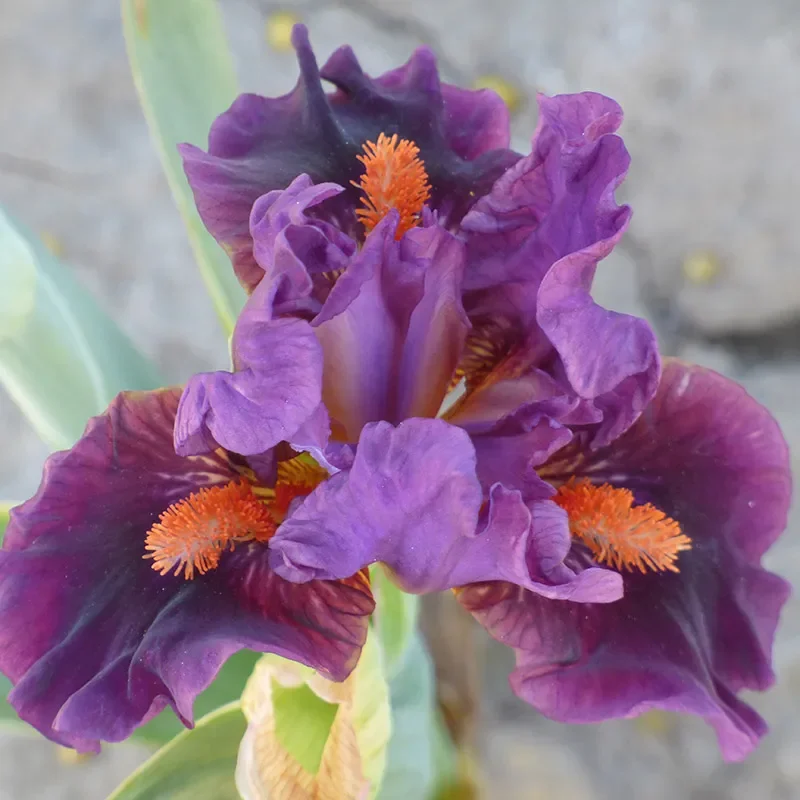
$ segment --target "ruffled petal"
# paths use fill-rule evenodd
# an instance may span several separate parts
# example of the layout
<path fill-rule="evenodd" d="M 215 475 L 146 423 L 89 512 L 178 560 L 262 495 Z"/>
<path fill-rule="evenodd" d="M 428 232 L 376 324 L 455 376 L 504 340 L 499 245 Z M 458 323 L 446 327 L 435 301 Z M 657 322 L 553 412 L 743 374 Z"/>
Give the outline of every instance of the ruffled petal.
<path fill-rule="evenodd" d="M 540 118 L 531 155 L 519 161 L 498 180 L 491 193 L 480 199 L 462 222 L 468 245 L 465 304 L 471 316 L 506 317 L 529 335 L 544 336 L 558 355 L 559 367 L 570 390 L 585 403 L 591 405 L 602 422 L 595 433 L 595 447 L 607 444 L 633 422 L 655 392 L 660 369 L 655 336 L 646 321 L 603 309 L 592 300 L 590 290 L 598 262 L 607 256 L 624 233 L 630 218 L 630 208 L 617 205 L 613 194 L 627 172 L 629 157 L 621 138 L 614 134 L 623 119 L 620 107 L 607 97 L 590 93 L 539 98 Z"/>
<path fill-rule="evenodd" d="M 443 120 L 445 128 L 445 137 L 450 147 L 463 159 L 472 161 L 494 150 L 506 150 L 510 143 L 510 117 L 509 108 L 500 96 L 490 89 L 468 90 L 448 84 L 440 84 L 443 103 Z"/>
<path fill-rule="evenodd" d="M 630 217 L 630 207 L 616 205 L 614 191 L 624 178 L 629 165 L 629 158 L 621 138 L 614 133 L 622 122 L 622 111 L 614 101 L 599 94 L 585 93 L 548 97 L 539 95 L 540 117 L 530 154 L 520 160 L 500 177 L 490 192 L 479 200 L 461 223 L 468 240 L 468 266 L 464 284 L 467 291 L 486 289 L 517 282 L 537 286 L 554 263 L 565 256 L 587 249 L 597 253 L 597 261 L 608 253 L 627 225 Z M 520 313 L 531 313 L 531 309 L 519 308 Z"/>
<path fill-rule="evenodd" d="M 328 199 L 336 197 L 344 191 L 342 187 L 331 183 L 314 185 L 308 175 L 299 175 L 285 190 L 274 190 L 260 197 L 254 204 L 250 217 L 250 232 L 253 239 L 253 254 L 259 269 L 238 276 L 247 290 L 252 291 L 265 274 L 273 286 L 272 299 L 274 315 L 279 315 L 309 310 L 316 314 L 324 300 L 313 296 L 314 284 L 311 277 L 344 269 L 356 250 L 356 243 L 332 224 L 306 215 L 307 209 L 316 209 Z"/>
<path fill-rule="evenodd" d="M 357 180 L 363 168 L 357 158 L 365 141 L 374 141 L 381 132 L 416 141 L 433 187 L 431 204 L 455 224 L 476 198 L 489 191 L 493 183 L 519 156 L 508 149 L 507 119 L 493 97 L 485 92 L 470 93 L 440 85 L 434 56 L 427 47 L 417 50 L 406 65 L 374 80 L 364 74 L 350 47 L 339 48 L 319 71 L 305 27 L 298 24 L 292 33 L 300 69 L 299 83 L 290 94 L 275 99 L 245 93 L 212 124 L 207 152 L 190 145 L 181 145 L 184 166 L 200 215 L 208 229 L 230 254 L 238 273 L 247 284 L 255 266 L 247 220 L 255 200 L 270 190 L 286 188 L 299 174 L 308 174 L 315 183 L 332 181 L 347 189 L 343 195 L 326 203 L 326 211 L 347 233 L 358 230 L 353 210 L 361 198 L 349 181 Z M 335 85 L 337 91 L 328 95 L 323 91 L 321 77 Z M 470 123 L 479 123 L 470 142 Z"/>
<path fill-rule="evenodd" d="M 273 319 L 270 296 L 274 287 L 263 280 L 249 299 L 237 322 L 232 341 L 234 372 L 222 371 L 196 374 L 188 381 L 179 405 L 174 434 L 175 448 L 180 455 L 191 455 L 208 452 L 219 446 L 242 455 L 257 455 L 284 441 L 292 442 L 294 437 L 318 410 L 322 399 L 322 349 L 308 321 L 292 318 Z"/>
<path fill-rule="evenodd" d="M 788 452 L 776 422 L 741 387 L 710 371 L 672 361 L 667 362 L 657 396 L 631 429 L 614 444 L 595 453 L 571 445 L 548 466 L 551 477 L 578 474 L 632 489 L 640 502 L 650 502 L 680 523 L 683 532 L 692 539 L 692 549 L 680 555 L 678 574 L 625 572 L 625 596 L 618 602 L 604 607 L 549 603 L 531 593 L 498 584 L 467 588 L 460 598 L 496 638 L 517 650 L 517 667 L 511 678 L 515 691 L 549 717 L 566 722 L 586 722 L 633 716 L 653 708 L 701 715 L 715 728 L 726 760 L 739 760 L 750 752 L 767 729 L 759 715 L 735 696 L 740 689 L 765 689 L 772 684 L 771 647 L 780 611 L 789 594 L 788 583 L 760 568 L 760 557 L 785 528 L 791 492 Z"/>
<path fill-rule="evenodd" d="M 271 564 L 278 574 L 290 580 L 333 579 L 340 574 L 349 574 L 379 560 L 387 565 L 405 590 L 418 593 L 441 590 L 483 580 L 510 580 L 551 597 L 572 597 L 593 602 L 606 602 L 619 598 L 622 586 L 617 573 L 596 568 L 577 573 L 563 565 L 571 544 L 565 515 L 549 498 L 551 487 L 539 480 L 537 502 L 526 505 L 520 492 L 497 485 L 491 488 L 487 514 L 479 516 L 482 494 L 475 472 L 475 455 L 466 433 L 439 420 L 411 419 L 394 428 L 386 423 L 369 424 L 363 431 L 352 467 L 321 484 L 279 529 L 271 543 Z"/>
<path fill-rule="evenodd" d="M 210 684 L 225 659 L 241 648 L 278 653 L 342 680 L 354 666 L 363 643 L 373 602 L 367 585 L 361 577 L 343 583 L 290 584 L 276 576 L 269 566 L 266 545 L 243 545 L 221 557 L 219 568 L 189 581 L 172 575 L 160 576 L 143 557 L 146 532 L 168 506 L 203 487 L 226 483 L 239 475 L 219 452 L 196 458 L 179 458 L 172 449 L 172 430 L 180 391 L 120 394 L 106 413 L 91 420 L 83 437 L 71 451 L 50 456 L 41 486 L 36 496 L 13 511 L 0 556 L 0 669 L 16 684 L 8 699 L 22 717 L 52 740 L 84 750 L 98 749 L 100 741 L 120 741 L 167 705 L 189 726 L 194 698 Z"/>

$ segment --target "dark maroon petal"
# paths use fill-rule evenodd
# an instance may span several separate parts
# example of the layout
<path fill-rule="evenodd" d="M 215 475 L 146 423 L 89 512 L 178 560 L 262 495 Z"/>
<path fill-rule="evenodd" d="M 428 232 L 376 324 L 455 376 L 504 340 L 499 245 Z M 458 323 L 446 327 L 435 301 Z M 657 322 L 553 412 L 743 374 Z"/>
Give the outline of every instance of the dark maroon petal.
<path fill-rule="evenodd" d="M 613 445 L 593 453 L 571 445 L 548 466 L 552 477 L 577 474 L 632 489 L 640 502 L 651 502 L 677 521 L 692 540 L 692 549 L 679 556 L 680 573 L 624 573 L 625 595 L 619 602 L 604 607 L 549 602 L 511 586 L 487 585 L 465 589 L 460 599 L 495 636 L 517 650 L 517 668 L 511 678 L 515 690 L 544 714 L 564 722 L 584 722 L 637 715 L 651 707 L 700 715 L 716 728 L 724 758 L 737 761 L 747 755 L 767 729 L 758 715 L 735 696 L 742 689 L 764 689 L 772 684 L 771 647 L 780 611 L 789 594 L 788 584 L 760 567 L 760 557 L 785 528 L 791 488 L 787 448 L 776 423 L 741 387 L 710 371 L 672 361 L 666 363 L 658 395 L 632 428 Z"/>
<path fill-rule="evenodd" d="M 496 98 L 485 92 L 472 93 L 440 86 L 434 55 L 426 47 L 417 50 L 406 65 L 374 80 L 363 73 L 350 47 L 339 48 L 319 71 L 304 26 L 298 25 L 292 34 L 300 68 L 299 82 L 290 94 L 275 99 L 243 94 L 212 125 L 207 153 L 190 145 L 180 146 L 185 170 L 201 217 L 212 235 L 229 251 L 240 276 L 250 275 L 255 267 L 247 218 L 256 199 L 270 190 L 286 188 L 299 174 L 308 174 L 315 183 L 331 181 L 346 188 L 345 194 L 326 205 L 326 213 L 348 232 L 357 230 L 353 209 L 360 201 L 359 191 L 350 185 L 364 170 L 357 158 L 367 140 L 375 141 L 380 132 L 416 141 L 432 185 L 431 204 L 452 222 L 457 222 L 476 198 L 489 191 L 495 179 L 520 156 L 506 149 L 508 140 L 507 119 Z M 326 96 L 320 76 L 338 89 Z"/>
<path fill-rule="evenodd" d="M 54 741 L 82 749 L 98 749 L 100 741 L 120 741 L 169 703 L 186 724 L 191 724 L 193 699 L 208 686 L 227 657 L 241 648 L 277 653 L 321 669 L 335 679 L 345 678 L 357 659 L 373 604 L 367 585 L 360 581 L 292 585 L 278 578 L 268 567 L 268 547 L 248 544 L 224 555 L 218 569 L 191 580 L 157 574 L 143 558 L 146 532 L 168 506 L 200 488 L 225 483 L 238 477 L 231 464 L 217 453 L 182 459 L 172 450 L 172 429 L 180 391 L 120 394 L 106 413 L 91 420 L 83 437 L 72 450 L 54 455 L 47 462 L 42 484 L 36 496 L 13 511 L 0 556 L 0 669 L 16 684 L 8 699 L 22 717 Z"/>

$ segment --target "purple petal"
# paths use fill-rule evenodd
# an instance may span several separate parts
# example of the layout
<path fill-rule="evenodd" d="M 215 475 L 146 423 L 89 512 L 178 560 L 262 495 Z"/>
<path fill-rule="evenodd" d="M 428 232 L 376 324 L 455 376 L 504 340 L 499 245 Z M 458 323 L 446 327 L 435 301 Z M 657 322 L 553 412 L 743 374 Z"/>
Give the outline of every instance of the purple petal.
<path fill-rule="evenodd" d="M 495 636 L 517 650 L 517 668 L 511 678 L 514 689 L 545 715 L 569 723 L 633 716 L 653 708 L 701 715 L 715 727 L 726 760 L 745 758 L 767 729 L 764 721 L 735 695 L 741 689 L 766 689 L 774 680 L 769 656 L 780 611 L 790 591 L 786 582 L 760 568 L 760 558 L 785 527 L 791 488 L 787 448 L 774 419 L 739 386 L 707 369 L 667 362 L 657 397 L 630 430 L 614 444 L 600 451 L 568 452 L 564 462 L 549 465 L 553 476 L 563 469 L 631 488 L 641 502 L 649 501 L 678 521 L 692 541 L 692 549 L 680 555 L 678 574 L 625 572 L 625 596 L 617 603 L 604 607 L 551 603 L 515 587 L 499 585 L 467 588 L 460 599 Z"/>
<path fill-rule="evenodd" d="M 507 435 L 491 434 L 473 435 L 471 438 L 476 451 L 478 476 L 483 486 L 488 487 L 496 483 L 501 483 L 507 487 L 523 490 L 531 481 L 538 485 L 539 479 L 535 468 L 547 461 L 549 457 L 567 445 L 572 438 L 571 430 L 545 418 L 527 432 Z"/>
<path fill-rule="evenodd" d="M 218 452 L 198 458 L 179 458 L 172 449 L 172 431 L 179 394 L 176 389 L 158 392 L 120 394 L 105 414 L 91 420 L 83 437 L 72 450 L 54 455 L 47 462 L 42 484 L 36 496 L 13 511 L 0 557 L 0 669 L 16 684 L 8 699 L 22 717 L 52 740 L 84 750 L 99 749 L 99 741 L 120 741 L 168 704 L 190 726 L 194 698 L 210 684 L 223 662 L 240 648 L 271 652 L 308 664 L 340 681 L 352 670 L 364 640 L 373 602 L 363 581 L 293 585 L 277 577 L 268 566 L 268 547 L 248 544 L 222 556 L 219 568 L 191 581 L 157 574 L 143 557 L 146 532 L 168 506 L 202 487 L 226 483 L 239 475 Z"/>
<path fill-rule="evenodd" d="M 313 324 L 324 352 L 323 395 L 328 410 L 347 441 L 356 442 L 365 423 L 381 420 L 396 422 L 413 415 L 435 416 L 458 361 L 469 324 L 459 300 L 463 263 L 463 246 L 448 232 L 437 226 L 411 229 L 399 242 L 394 239 L 398 216 L 394 212 L 381 221 L 368 236 L 361 250 L 336 284 Z"/>
<path fill-rule="evenodd" d="M 616 601 L 622 596 L 622 580 L 615 571 L 594 567 L 574 570 L 564 563 L 570 549 L 571 542 L 566 515 L 561 508 L 549 500 L 550 486 L 540 481 L 540 499 L 536 502 L 524 503 L 521 492 L 496 484 L 491 488 L 487 519 L 473 539 L 457 542 L 460 547 L 449 554 L 450 568 L 444 588 L 461 587 L 488 581 L 506 581 L 547 598 L 585 603 L 608 603 Z M 526 490 L 529 496 L 532 488 L 530 482 Z"/>
<path fill-rule="evenodd" d="M 503 150 L 509 147 L 510 139 L 510 116 L 508 107 L 501 97 L 490 89 L 468 90 L 442 83 L 441 88 L 444 110 L 445 137 L 449 145 L 461 158 L 471 161 L 492 150 Z"/>
<path fill-rule="evenodd" d="M 232 343 L 234 370 L 198 374 L 190 378 L 183 393 L 177 415 L 175 430 L 175 449 L 182 456 L 207 452 L 218 446 L 242 455 L 257 455 L 284 441 L 290 441 L 318 410 L 322 396 L 322 351 L 310 323 L 294 318 L 272 319 L 270 294 L 274 288 L 263 280 L 248 300 L 235 328 Z"/>
<path fill-rule="evenodd" d="M 602 415 L 602 422 L 594 437 L 594 446 L 599 447 L 611 442 L 632 424 L 655 394 L 660 376 L 660 359 L 654 333 L 646 320 L 604 309 L 592 300 L 590 290 L 596 264 L 595 256 L 584 251 L 558 261 L 544 278 L 539 291 L 537 321 L 559 354 L 567 380 L 576 394 L 593 405 Z"/>
<path fill-rule="evenodd" d="M 469 258 L 465 285 L 468 290 L 484 289 L 516 282 L 538 285 L 552 265 L 560 258 L 590 248 L 609 249 L 625 228 L 630 217 L 630 208 L 615 204 L 614 191 L 624 178 L 629 164 L 629 157 L 621 139 L 614 134 L 622 120 L 622 111 L 613 100 L 591 92 L 551 97 L 539 95 L 540 119 L 534 136 L 532 153 L 520 160 L 500 177 L 489 194 L 481 198 L 461 223 L 468 240 Z"/>
<path fill-rule="evenodd" d="M 575 394 L 595 409 L 602 422 L 596 433 L 595 446 L 605 445 L 632 424 L 656 390 L 660 365 L 654 334 L 645 320 L 605 310 L 592 301 L 590 292 L 597 264 L 608 255 L 624 233 L 630 217 L 630 208 L 617 205 L 613 194 L 627 172 L 629 157 L 621 139 L 614 134 L 623 119 L 619 105 L 601 95 L 585 93 L 539 98 L 541 113 L 531 155 L 521 160 L 497 181 L 491 193 L 480 200 L 461 224 L 468 241 L 468 266 L 464 285 L 471 291 L 465 302 L 471 314 L 498 315 L 517 321 L 526 331 L 540 330 L 558 354 L 564 377 Z"/>
<path fill-rule="evenodd" d="M 331 183 L 314 185 L 308 175 L 300 175 L 284 190 L 274 190 L 262 196 L 255 202 L 250 217 L 250 230 L 253 240 L 253 255 L 260 268 L 246 280 L 247 276 L 239 276 L 251 292 L 265 273 L 273 285 L 273 303 L 275 315 L 298 312 L 309 307 L 316 312 L 321 304 L 311 297 L 314 286 L 311 276 L 344 269 L 357 248 L 355 242 L 331 224 L 321 220 L 308 217 L 305 212 L 344 191 L 340 186 Z"/>
<path fill-rule="evenodd" d="M 386 422 L 370 423 L 362 432 L 352 467 L 321 484 L 281 526 L 271 541 L 271 564 L 277 573 L 292 580 L 329 579 L 341 571 L 351 575 L 372 562 L 383 561 L 398 573 L 403 583 L 417 591 L 427 588 L 447 551 L 457 539 L 474 536 L 481 500 L 481 490 L 475 474 L 475 453 L 465 432 L 439 420 L 406 420 L 396 428 Z"/>
<path fill-rule="evenodd" d="M 368 422 L 391 418 L 393 398 L 393 366 L 402 342 L 402 329 L 419 295 L 419 288 L 413 286 L 402 292 L 391 292 L 391 286 L 384 288 L 384 283 L 392 281 L 392 273 L 401 273 L 394 234 L 397 223 L 397 214 L 390 214 L 372 231 L 347 271 L 341 276 L 321 312 L 314 321 L 315 331 L 324 353 L 323 396 L 330 415 L 340 427 L 344 438 L 351 442 L 357 442 L 360 430 Z M 407 308 L 404 319 L 397 320 L 388 304 Z M 415 283 L 420 285 L 424 277 L 418 274 Z"/>
<path fill-rule="evenodd" d="M 574 410 L 578 400 L 565 386 L 543 370 L 527 365 L 527 353 L 518 353 L 519 367 L 516 360 L 507 360 L 493 371 L 489 379 L 469 392 L 446 416 L 449 421 L 464 428 L 475 436 L 496 431 L 507 423 L 516 423 L 518 427 L 532 427 L 543 417 L 551 418 L 553 425 L 558 425 L 560 420 L 569 418 L 570 412 Z"/>
<path fill-rule="evenodd" d="M 607 570 L 591 569 L 578 574 L 562 565 L 571 543 L 564 512 L 547 499 L 552 489 L 539 480 L 539 501 L 529 511 L 520 494 L 497 485 L 491 488 L 488 517 L 479 524 L 481 489 L 475 475 L 474 453 L 465 432 L 437 420 L 412 419 L 394 428 L 386 423 L 371 424 L 364 428 L 352 467 L 321 484 L 282 525 L 271 542 L 271 563 L 276 572 L 289 580 L 334 579 L 339 573 L 348 575 L 376 561 L 384 561 L 407 592 L 439 591 L 475 581 L 510 580 L 551 597 L 574 597 L 603 603 L 620 597 L 620 576 Z"/>
<path fill-rule="evenodd" d="M 396 418 L 436 416 L 461 356 L 470 325 L 461 303 L 461 284 L 463 276 L 464 256 L 463 245 L 443 228 L 434 225 L 426 228 L 415 228 L 405 234 L 404 244 L 415 249 L 415 261 L 427 261 L 421 299 L 414 309 L 409 319 L 399 366 Z"/>
<path fill-rule="evenodd" d="M 211 233 L 231 255 L 238 275 L 249 285 L 256 269 L 247 219 L 257 198 L 271 190 L 286 188 L 299 174 L 308 174 L 315 183 L 331 181 L 345 187 L 345 194 L 327 203 L 328 213 L 347 231 L 356 230 L 353 208 L 360 202 L 359 192 L 349 182 L 358 179 L 363 169 L 357 158 L 365 141 L 375 141 L 380 132 L 411 139 L 419 146 L 433 189 L 430 203 L 456 223 L 476 198 L 486 193 L 500 174 L 520 157 L 508 149 L 507 119 L 496 99 L 484 92 L 470 93 L 440 85 L 433 53 L 421 47 L 404 66 L 374 80 L 363 73 L 350 47 L 335 51 L 320 74 L 337 87 L 337 92 L 326 96 L 305 27 L 297 25 L 292 36 L 300 68 L 299 82 L 292 92 L 276 99 L 244 94 L 212 124 L 207 152 L 187 144 L 179 148 L 201 218 Z"/>

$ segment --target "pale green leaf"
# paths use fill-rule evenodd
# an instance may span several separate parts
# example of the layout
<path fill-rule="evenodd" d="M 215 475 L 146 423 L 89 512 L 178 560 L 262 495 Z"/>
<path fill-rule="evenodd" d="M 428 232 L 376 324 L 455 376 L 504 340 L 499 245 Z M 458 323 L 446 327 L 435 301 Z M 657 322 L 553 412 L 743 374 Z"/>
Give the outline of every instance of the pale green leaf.
<path fill-rule="evenodd" d="M 430 797 L 440 781 L 440 770 L 437 762 L 441 754 L 439 748 L 446 746 L 439 740 L 438 720 L 432 664 L 418 632 L 412 637 L 401 668 L 390 683 L 390 694 L 392 721 L 392 735 L 389 743 L 386 768 L 378 800 L 405 800 Z"/>
<path fill-rule="evenodd" d="M 229 258 L 205 229 L 195 208 L 193 197 L 183 171 L 176 145 L 185 141 L 205 148 L 211 121 L 231 104 L 238 92 L 234 69 L 224 33 L 221 15 L 215 0 L 122 0 L 123 24 L 130 65 L 141 103 L 177 205 L 186 225 L 190 242 L 208 290 L 226 333 L 230 333 L 244 301 L 244 293 L 235 277 Z"/>
<path fill-rule="evenodd" d="M 211 686 L 197 697 L 194 708 L 195 717 L 199 718 L 239 698 L 261 654 L 246 650 L 242 650 L 230 657 L 225 663 Z M 175 736 L 183 732 L 185 728 L 170 708 L 166 708 L 155 718 L 134 732 L 134 737 L 152 744 L 163 745 Z"/>
<path fill-rule="evenodd" d="M 71 446 L 82 433 L 89 417 L 101 412 L 121 389 L 155 389 L 161 383 L 156 370 L 135 348 L 114 322 L 79 284 L 68 269 L 35 237 L 0 209 L 0 381 L 45 442 L 58 450 Z"/>
<path fill-rule="evenodd" d="M 376 603 L 376 610 L 372 618 L 382 650 L 387 677 L 390 681 L 402 666 L 407 650 L 413 639 L 416 628 L 419 609 L 419 598 L 415 595 L 404 592 L 391 581 L 383 565 L 374 565 L 370 571 L 371 584 Z"/>
<path fill-rule="evenodd" d="M 238 747 L 246 728 L 246 722 L 238 702 L 224 706 L 199 720 L 193 730 L 183 732 L 160 750 L 131 775 L 107 800 L 239 800 L 234 778 Z"/>
<path fill-rule="evenodd" d="M 4 726 L 17 723 L 24 725 L 19 719 L 15 711 L 6 700 L 8 694 L 12 687 L 11 683 L 4 675 L 0 674 L 0 725 Z"/>

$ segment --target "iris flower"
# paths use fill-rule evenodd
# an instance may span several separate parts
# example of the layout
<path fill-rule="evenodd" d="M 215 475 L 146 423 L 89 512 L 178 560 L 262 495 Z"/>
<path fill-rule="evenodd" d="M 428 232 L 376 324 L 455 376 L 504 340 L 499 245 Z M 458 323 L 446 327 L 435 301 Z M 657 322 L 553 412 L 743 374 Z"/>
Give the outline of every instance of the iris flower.
<path fill-rule="evenodd" d="M 498 96 L 440 84 L 433 54 L 423 47 L 404 66 L 373 79 L 364 74 L 349 47 L 339 48 L 319 70 L 303 26 L 293 32 L 301 73 L 295 91 L 276 100 L 243 94 L 211 127 L 208 152 L 182 145 L 185 168 L 204 224 L 227 251 L 249 297 L 232 335 L 232 369 L 193 376 L 182 390 L 120 396 L 70 452 L 51 457 L 38 495 L 13 512 L 0 561 L 0 667 L 16 683 L 10 698 L 21 714 L 52 739 L 83 748 L 123 738 L 168 702 L 188 724 L 192 702 L 229 654 L 241 647 L 280 653 L 341 681 L 355 665 L 373 606 L 365 567 L 381 561 L 404 590 L 417 593 L 453 589 L 464 606 L 518 655 L 513 688 L 545 714 L 566 721 L 591 721 L 663 708 L 701 714 L 716 727 L 725 756 L 741 758 L 763 732 L 763 722 L 735 694 L 770 684 L 770 644 L 787 587 L 759 566 L 760 557 L 784 527 L 790 486 L 785 445 L 771 416 L 734 384 L 708 371 L 670 362 L 663 373 L 653 333 L 642 319 L 604 310 L 590 298 L 594 270 L 624 234 L 631 212 L 613 199 L 630 160 L 617 131 L 623 115 L 615 102 L 593 92 L 540 99 L 540 121 L 527 157 L 509 150 L 508 112 Z"/>

